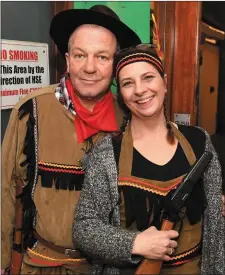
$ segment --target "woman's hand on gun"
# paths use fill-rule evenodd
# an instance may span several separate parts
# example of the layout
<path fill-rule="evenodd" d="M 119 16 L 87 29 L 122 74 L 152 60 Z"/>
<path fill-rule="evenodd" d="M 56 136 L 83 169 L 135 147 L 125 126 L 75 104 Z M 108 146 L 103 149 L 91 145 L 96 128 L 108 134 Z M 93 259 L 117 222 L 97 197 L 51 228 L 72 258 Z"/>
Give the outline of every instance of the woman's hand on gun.
<path fill-rule="evenodd" d="M 154 226 L 151 226 L 151 227 L 144 231 L 138 234 L 134 242 L 132 253 L 133 254 L 139 255 L 144 257 L 148 259 L 159 260 L 167 261 L 171 259 L 170 255 L 172 255 L 174 251 L 174 250 L 177 246 L 177 242 L 172 239 L 179 237 L 178 236 L 178 232 L 174 230 L 169 230 L 161 231 L 157 230 Z"/>

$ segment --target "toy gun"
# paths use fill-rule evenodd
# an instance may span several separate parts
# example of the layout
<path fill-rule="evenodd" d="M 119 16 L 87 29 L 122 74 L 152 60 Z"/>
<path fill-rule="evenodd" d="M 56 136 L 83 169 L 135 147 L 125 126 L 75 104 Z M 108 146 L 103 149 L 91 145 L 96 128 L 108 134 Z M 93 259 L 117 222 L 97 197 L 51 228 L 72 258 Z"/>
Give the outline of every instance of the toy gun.
<path fill-rule="evenodd" d="M 166 204 L 166 209 L 164 210 L 164 214 L 162 219 L 161 230 L 169 230 L 173 229 L 175 223 L 181 209 L 194 188 L 195 184 L 197 184 L 201 178 L 204 171 L 210 161 L 212 157 L 212 153 L 208 152 L 204 152 L 202 156 L 192 165 L 189 171 L 183 179 L 179 186 Z M 154 260 L 144 259 L 141 263 L 137 269 L 135 273 L 136 275 L 147 274 L 155 274 L 153 275 L 159 274 L 162 266 L 163 261 L 158 260 Z"/>

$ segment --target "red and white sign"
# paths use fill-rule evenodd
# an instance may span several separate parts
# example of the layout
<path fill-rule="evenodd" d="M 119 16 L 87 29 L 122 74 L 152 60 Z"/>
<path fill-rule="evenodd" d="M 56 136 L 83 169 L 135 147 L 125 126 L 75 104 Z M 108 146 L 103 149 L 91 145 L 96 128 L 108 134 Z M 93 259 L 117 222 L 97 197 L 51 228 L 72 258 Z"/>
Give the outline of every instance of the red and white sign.
<path fill-rule="evenodd" d="M 1 109 L 6 109 L 13 108 L 20 99 L 36 89 L 46 86 L 50 85 L 49 74 L 49 67 L 48 48 L 48 44 L 44 43 L 28 42 L 23 41 L 7 40 L 2 39 L 1 42 L 1 49 L 0 53 L 1 65 L 1 74 L 0 78 L 1 90 Z"/>

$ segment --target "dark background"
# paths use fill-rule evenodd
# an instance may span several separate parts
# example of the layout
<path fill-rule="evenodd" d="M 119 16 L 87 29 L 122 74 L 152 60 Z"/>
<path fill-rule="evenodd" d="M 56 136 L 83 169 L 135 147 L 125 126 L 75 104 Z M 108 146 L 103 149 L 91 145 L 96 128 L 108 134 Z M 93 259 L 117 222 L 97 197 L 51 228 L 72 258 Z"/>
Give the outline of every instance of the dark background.
<path fill-rule="evenodd" d="M 224 31 L 225 31 L 225 2 L 223 1 L 209 1 L 207 2 L 203 1 L 202 4 L 202 19 L 207 23 L 215 27 Z"/>

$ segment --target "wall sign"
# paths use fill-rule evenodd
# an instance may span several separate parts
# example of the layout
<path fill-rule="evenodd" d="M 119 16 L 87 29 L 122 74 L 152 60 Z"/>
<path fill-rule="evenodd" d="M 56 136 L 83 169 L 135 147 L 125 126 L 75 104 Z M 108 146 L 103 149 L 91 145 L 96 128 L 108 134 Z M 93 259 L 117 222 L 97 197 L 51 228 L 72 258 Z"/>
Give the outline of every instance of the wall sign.
<path fill-rule="evenodd" d="M 186 114 L 174 113 L 174 121 L 176 124 L 183 125 L 190 125 L 190 114 Z"/>
<path fill-rule="evenodd" d="M 48 48 L 48 44 L 44 43 L 28 42 L 23 41 L 7 40 L 2 39 L 1 44 L 1 49 L 0 53 L 1 63 L 1 75 L 0 79 L 1 89 L 1 109 L 6 109 L 13 108 L 20 99 L 28 94 L 33 91 L 44 86 L 48 86 L 50 84 L 49 75 L 49 65 Z"/>

